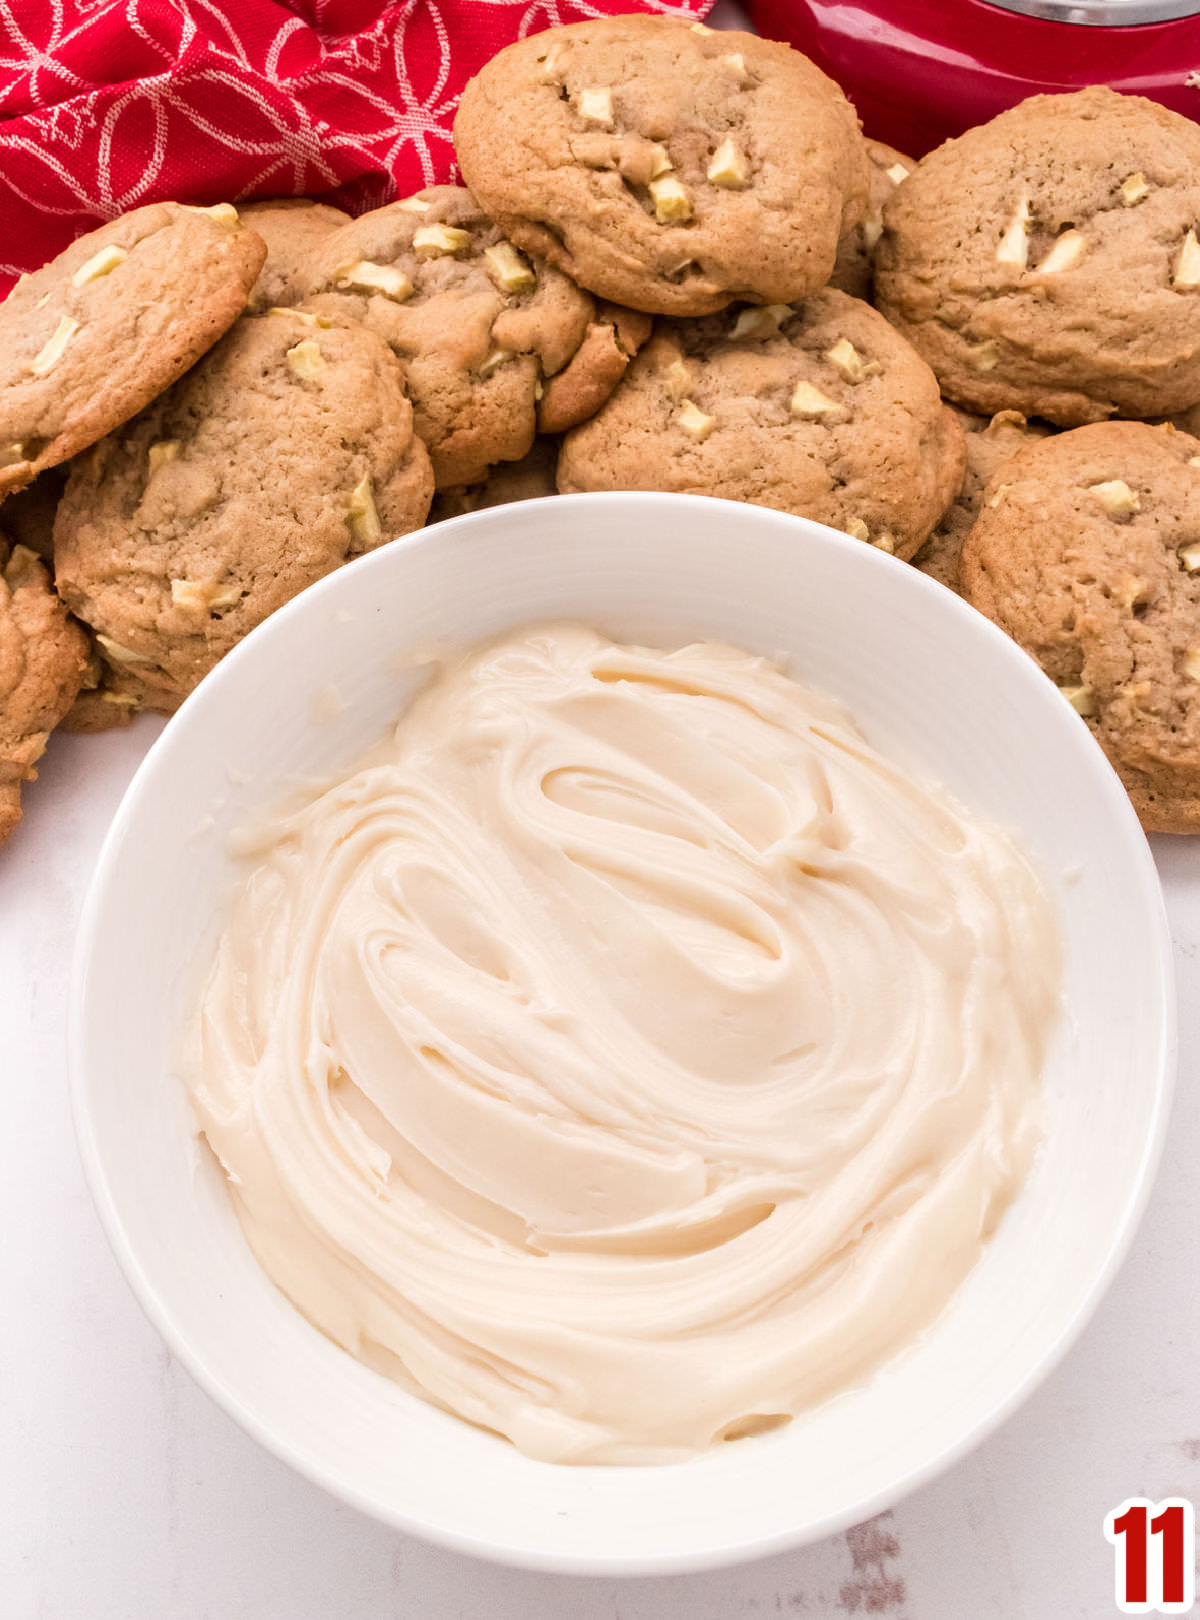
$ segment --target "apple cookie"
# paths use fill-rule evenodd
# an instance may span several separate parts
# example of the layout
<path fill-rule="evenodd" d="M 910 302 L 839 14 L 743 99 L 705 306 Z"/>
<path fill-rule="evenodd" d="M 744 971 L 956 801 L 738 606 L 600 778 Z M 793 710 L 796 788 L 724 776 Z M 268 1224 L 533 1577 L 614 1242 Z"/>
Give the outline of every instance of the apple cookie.
<path fill-rule="evenodd" d="M 1034 97 L 937 149 L 920 163 L 886 206 L 884 234 L 876 251 L 876 304 L 929 361 L 949 399 L 985 416 L 1007 408 L 1069 426 L 1113 416 L 1166 416 L 1200 400 L 1200 127 L 1156 103 L 1096 86 L 1077 93 Z"/>
<path fill-rule="evenodd" d="M 1081 714 L 1118 772 L 1147 831 L 1200 832 L 1200 441 L 1169 427 L 1121 422 L 1087 426 L 1030 444 L 999 468 L 985 491 L 979 515 L 962 549 L 961 574 L 964 595 L 1034 657 Z"/>
<path fill-rule="evenodd" d="M 940 401 L 935 378 L 909 344 L 870 306 L 834 289 L 826 289 L 797 306 L 749 306 L 692 322 L 663 322 L 598 416 L 565 436 L 558 463 L 559 490 L 661 490 L 707 494 L 796 512 L 847 532 L 905 559 L 922 545 L 960 487 L 965 457 L 962 429 L 955 414 Z"/>
<path fill-rule="evenodd" d="M 663 17 L 625 15 L 582 22 L 526 37 L 496 54 L 465 87 L 453 134 L 464 180 L 517 247 L 546 259 L 601 296 L 650 313 L 703 316 L 740 299 L 766 303 L 796 300 L 828 282 L 840 240 L 861 216 L 868 190 L 868 165 L 856 115 L 840 89 L 805 57 L 782 43 Z"/>
<path fill-rule="evenodd" d="M 21 279 L 0 307 L 0 494 L 27 484 L 44 469 L 63 462 L 133 416 L 193 365 L 225 332 L 241 312 L 267 253 L 261 237 L 244 227 L 231 204 L 202 209 L 162 202 L 133 211 L 82 237 L 45 267 Z"/>
<path fill-rule="evenodd" d="M 382 340 L 361 326 L 295 309 L 244 317 L 205 360 L 118 434 L 107 437 L 74 465 L 55 523 L 56 578 L 61 597 L 93 630 L 111 672 L 110 687 L 145 706 L 170 711 L 242 636 L 309 584 L 348 560 L 424 523 L 434 484 L 425 449 L 415 435 L 401 367 Z"/>

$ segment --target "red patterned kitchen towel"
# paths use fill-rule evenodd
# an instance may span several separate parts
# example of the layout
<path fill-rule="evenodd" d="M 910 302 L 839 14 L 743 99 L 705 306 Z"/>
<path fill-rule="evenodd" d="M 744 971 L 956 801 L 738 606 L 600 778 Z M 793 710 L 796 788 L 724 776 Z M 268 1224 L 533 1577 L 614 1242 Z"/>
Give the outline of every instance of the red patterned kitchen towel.
<path fill-rule="evenodd" d="M 285 194 L 318 195 L 357 212 L 452 176 L 451 128 L 456 101 L 466 80 L 504 44 L 548 27 L 615 12 L 636 10 L 704 16 L 713 0 L 411 0 L 392 5 L 376 0 L 0 0 L 0 296 L 20 272 L 41 265 L 87 228 L 146 202 L 169 199 L 205 202 Z"/>

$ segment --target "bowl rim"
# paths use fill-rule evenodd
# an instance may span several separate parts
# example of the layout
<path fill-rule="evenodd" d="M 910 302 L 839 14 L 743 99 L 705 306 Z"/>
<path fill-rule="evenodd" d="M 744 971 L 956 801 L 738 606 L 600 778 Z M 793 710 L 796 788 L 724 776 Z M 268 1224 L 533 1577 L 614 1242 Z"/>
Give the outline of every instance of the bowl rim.
<path fill-rule="evenodd" d="M 446 532 L 505 525 L 503 514 L 551 504 L 564 518 L 581 503 L 708 510 L 715 497 L 671 492 L 623 491 L 552 496 L 460 514 L 398 537 L 321 578 L 281 607 L 230 651 L 169 719 L 136 768 L 101 844 L 79 917 L 71 965 L 67 1031 L 70 1111 L 85 1180 L 110 1250 L 142 1311 L 195 1383 L 259 1445 L 311 1483 L 377 1522 L 442 1549 L 499 1565 L 541 1573 L 609 1578 L 698 1573 L 739 1566 L 823 1540 L 896 1505 L 977 1449 L 1049 1378 L 1081 1336 L 1126 1260 L 1151 1197 L 1166 1138 L 1176 1081 L 1178 1038 L 1173 950 L 1167 913 L 1152 851 L 1118 777 L 1109 767 L 1103 779 L 1110 810 L 1123 825 L 1128 855 L 1154 944 L 1153 977 L 1157 1010 L 1153 1104 L 1137 1171 L 1105 1257 L 1071 1318 L 1038 1362 L 998 1401 L 948 1445 L 905 1475 L 900 1487 L 887 1486 L 805 1525 L 695 1552 L 659 1554 L 583 1555 L 507 1545 L 389 1505 L 308 1457 L 263 1419 L 214 1371 L 175 1319 L 144 1267 L 118 1213 L 91 1116 L 85 1014 L 87 966 L 103 919 L 112 868 L 139 803 L 182 725 L 217 689 L 239 678 L 247 646 L 257 649 L 271 625 L 316 609 L 348 573 L 382 567 L 385 555 L 441 543 Z M 944 611 L 972 620 L 972 632 L 993 642 L 1007 659 L 1028 657 L 1004 632 L 954 593 L 916 568 L 812 519 L 742 502 L 716 501 L 747 521 L 777 520 L 796 525 L 811 540 L 871 555 L 877 567 L 904 571 L 910 587 L 940 600 Z"/>

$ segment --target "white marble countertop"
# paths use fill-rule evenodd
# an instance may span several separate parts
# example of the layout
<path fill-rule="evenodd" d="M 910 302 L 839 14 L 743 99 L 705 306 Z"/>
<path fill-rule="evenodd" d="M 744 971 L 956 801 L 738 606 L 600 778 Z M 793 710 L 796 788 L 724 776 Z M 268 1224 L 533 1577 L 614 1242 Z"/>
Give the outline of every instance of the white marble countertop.
<path fill-rule="evenodd" d="M 789 1555 L 719 1574 L 620 1582 L 548 1577 L 486 1566 L 409 1540 L 348 1510 L 265 1454 L 195 1388 L 141 1314 L 110 1256 L 83 1183 L 68 1112 L 65 1036 L 69 956 L 84 891 L 110 816 L 159 723 L 145 716 L 123 734 L 54 738 L 19 833 L 0 851 L 0 1057 L 5 1126 L 0 1136 L 0 1392 L 0 1615 L 6 1620 L 469 1620 L 724 1620 L 751 1614 L 820 1618 L 879 1614 L 890 1620 L 1095 1620 L 1113 1614 L 1111 1553 L 1100 1531 L 1104 1514 L 1128 1495 L 1200 1497 L 1200 1247 L 1195 1236 L 1200 1213 L 1200 840 L 1155 840 L 1174 932 L 1181 1007 L 1182 1057 L 1173 1123 L 1156 1191 L 1128 1263 L 1084 1338 L 1030 1403 L 972 1457 L 871 1525 Z"/>

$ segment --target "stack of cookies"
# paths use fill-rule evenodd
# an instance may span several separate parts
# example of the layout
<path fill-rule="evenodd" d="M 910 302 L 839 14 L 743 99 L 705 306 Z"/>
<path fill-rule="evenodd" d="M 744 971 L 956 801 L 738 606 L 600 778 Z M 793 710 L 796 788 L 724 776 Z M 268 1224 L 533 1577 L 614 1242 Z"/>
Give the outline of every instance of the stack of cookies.
<path fill-rule="evenodd" d="M 834 82 L 786 45 L 661 17 L 627 16 L 545 31 L 501 51 L 465 89 L 454 130 L 462 179 L 354 218 L 306 199 L 204 208 L 158 203 L 111 222 L 17 285 L 0 313 L 0 839 L 19 819 L 19 794 L 55 725 L 88 730 L 175 707 L 229 648 L 285 600 L 349 558 L 441 516 L 556 491 L 663 489 L 740 499 L 810 516 L 927 571 L 995 620 L 1040 662 L 1100 739 L 1148 828 L 1200 831 L 1200 444 L 1186 429 L 1200 418 L 1200 127 L 1156 105 L 1101 89 L 1028 101 L 916 163 L 862 137 L 856 114 Z"/>

